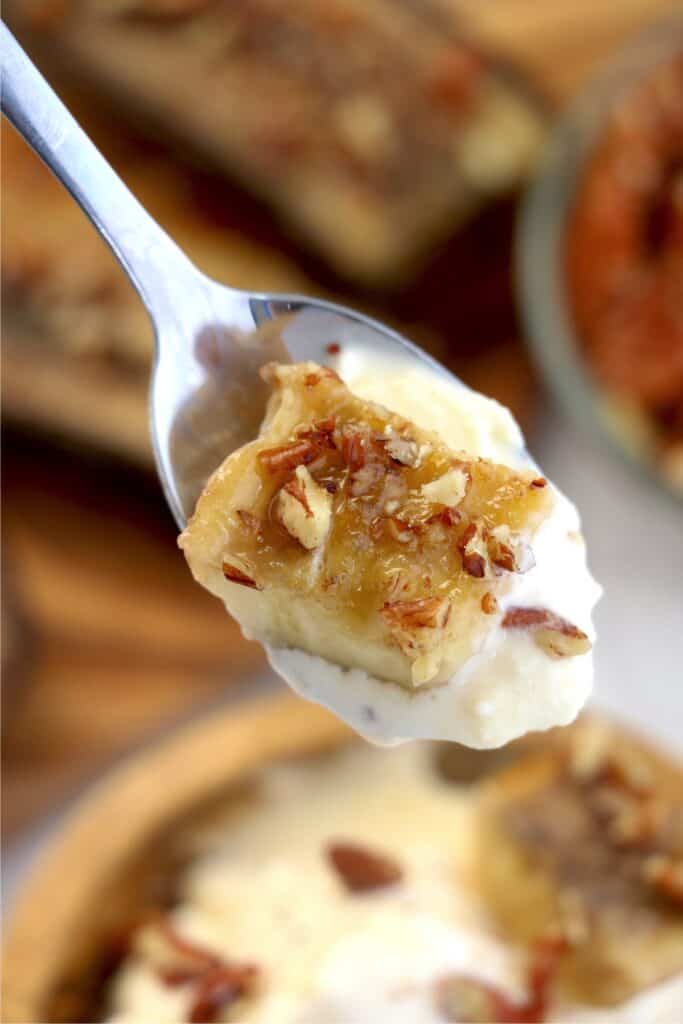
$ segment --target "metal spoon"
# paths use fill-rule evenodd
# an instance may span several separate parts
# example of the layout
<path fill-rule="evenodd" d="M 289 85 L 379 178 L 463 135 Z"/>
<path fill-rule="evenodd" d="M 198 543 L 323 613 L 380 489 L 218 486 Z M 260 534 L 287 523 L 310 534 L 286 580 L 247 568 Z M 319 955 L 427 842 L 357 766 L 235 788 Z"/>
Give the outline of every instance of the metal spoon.
<path fill-rule="evenodd" d="M 2 58 L 2 112 L 73 196 L 107 242 L 135 286 L 151 318 L 155 337 L 155 355 L 151 381 L 151 434 L 158 472 L 169 505 L 179 527 L 183 528 L 209 475 L 233 449 L 256 437 L 267 397 L 257 369 L 270 359 L 329 362 L 327 346 L 336 343 L 342 349 L 336 365 L 342 375 L 385 362 L 434 372 L 457 386 L 461 383 L 430 357 L 381 323 L 338 305 L 301 296 L 247 292 L 228 287 L 203 276 L 132 195 L 2 24 L 0 28 L 0 51 Z"/>

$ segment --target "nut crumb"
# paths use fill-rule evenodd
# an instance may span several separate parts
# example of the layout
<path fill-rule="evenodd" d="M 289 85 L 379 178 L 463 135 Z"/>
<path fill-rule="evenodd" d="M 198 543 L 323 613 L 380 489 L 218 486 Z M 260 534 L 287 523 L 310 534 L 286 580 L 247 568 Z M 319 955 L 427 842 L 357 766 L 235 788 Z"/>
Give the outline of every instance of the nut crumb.
<path fill-rule="evenodd" d="M 260 590 L 264 589 L 253 578 L 238 567 L 232 565 L 226 561 L 222 562 L 222 571 L 225 578 L 231 582 L 236 583 L 253 589 Z"/>
<path fill-rule="evenodd" d="M 311 550 L 319 546 L 327 535 L 331 523 L 332 509 L 332 496 L 325 488 L 317 483 L 305 466 L 299 465 L 296 470 L 293 478 L 284 485 L 277 496 L 275 510 L 278 517 L 289 533 L 307 550 Z"/>
<path fill-rule="evenodd" d="M 327 845 L 326 854 L 349 892 L 364 892 L 395 884 L 402 880 L 403 872 L 399 864 L 393 859 L 356 844 L 344 842 L 333 842 Z"/>
<path fill-rule="evenodd" d="M 502 624 L 504 628 L 528 630 L 532 632 L 535 643 L 552 657 L 568 657 L 583 654 L 589 651 L 592 645 L 587 635 L 573 624 L 546 609 L 513 607 L 507 611 Z"/>

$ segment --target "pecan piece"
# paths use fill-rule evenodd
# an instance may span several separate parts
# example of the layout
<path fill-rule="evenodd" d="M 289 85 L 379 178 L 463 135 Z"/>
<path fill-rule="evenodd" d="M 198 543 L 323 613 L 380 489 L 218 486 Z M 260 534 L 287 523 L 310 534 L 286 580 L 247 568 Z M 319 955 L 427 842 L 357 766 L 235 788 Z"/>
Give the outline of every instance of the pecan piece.
<path fill-rule="evenodd" d="M 417 467 L 420 463 L 420 446 L 413 440 L 396 435 L 393 435 L 384 440 L 384 444 L 385 450 L 392 460 L 406 466 L 413 468 Z"/>
<path fill-rule="evenodd" d="M 307 550 L 311 550 L 319 546 L 324 540 L 330 528 L 332 513 L 332 497 L 326 489 L 315 481 L 306 466 L 298 466 L 292 479 L 283 486 L 277 496 L 275 509 L 278 517 L 288 532 Z"/>
<path fill-rule="evenodd" d="M 535 643 L 551 656 L 556 658 L 580 655 L 590 650 L 592 645 L 587 635 L 573 624 L 546 609 L 534 608 L 511 607 L 507 610 L 502 623 L 504 628 L 528 630 L 532 632 Z"/>
<path fill-rule="evenodd" d="M 321 454 L 319 444 L 309 438 L 305 437 L 290 443 L 262 450 L 258 454 L 258 460 L 265 471 L 272 475 L 294 471 L 299 465 L 308 465 Z"/>
<path fill-rule="evenodd" d="M 448 598 L 434 596 L 420 599 L 389 602 L 385 602 L 380 613 L 390 627 L 408 632 L 420 628 L 427 628 L 440 629 L 445 627 L 449 619 L 451 606 Z"/>
<path fill-rule="evenodd" d="M 491 591 L 487 591 L 483 596 L 481 600 L 481 607 L 484 614 L 488 615 L 495 614 L 498 609 L 498 603 L 494 595 Z"/>
<path fill-rule="evenodd" d="M 224 560 L 222 564 L 222 571 L 225 578 L 231 582 L 239 584 L 253 589 L 260 590 L 264 589 L 254 579 L 238 567 Z"/>
<path fill-rule="evenodd" d="M 491 562 L 497 567 L 509 572 L 525 573 L 535 566 L 535 559 L 531 548 L 518 534 L 514 534 L 507 525 L 501 524 L 490 531 L 487 540 L 487 549 Z"/>
<path fill-rule="evenodd" d="M 486 577 L 489 572 L 488 557 L 488 551 L 486 541 L 486 531 L 482 522 L 472 521 L 463 532 L 458 541 L 458 545 L 462 558 L 463 570 L 475 578 L 482 579 Z"/>
<path fill-rule="evenodd" d="M 458 466 L 449 470 L 440 477 L 423 485 L 421 489 L 421 497 L 430 502 L 444 505 L 448 509 L 454 509 L 464 499 L 471 484 L 471 474 L 468 469 Z"/>
<path fill-rule="evenodd" d="M 364 892 L 398 883 L 403 878 L 403 872 L 399 864 L 391 858 L 356 844 L 338 841 L 328 844 L 326 851 L 328 857 L 349 892 Z"/>

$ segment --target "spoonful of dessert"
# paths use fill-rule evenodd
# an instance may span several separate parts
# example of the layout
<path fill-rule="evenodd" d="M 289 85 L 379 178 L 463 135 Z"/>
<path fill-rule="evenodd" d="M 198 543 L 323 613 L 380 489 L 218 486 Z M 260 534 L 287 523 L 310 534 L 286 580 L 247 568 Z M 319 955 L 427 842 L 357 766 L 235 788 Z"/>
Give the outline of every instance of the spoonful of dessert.
<path fill-rule="evenodd" d="M 151 433 L 158 472 L 171 510 L 182 532 L 180 543 L 195 578 L 220 598 L 248 635 L 262 642 L 274 667 L 296 691 L 328 705 L 367 737 L 383 743 L 416 737 L 453 739 L 476 746 L 496 746 L 531 729 L 567 723 L 575 716 L 592 687 L 591 610 L 600 592 L 587 570 L 578 517 L 572 504 L 544 478 L 526 451 L 520 430 L 507 410 L 468 389 L 429 356 L 388 328 L 354 311 L 316 299 L 239 291 L 206 278 L 150 217 L 97 150 L 3 25 L 0 34 L 3 70 L 2 110 L 88 215 L 131 279 L 151 317 L 156 342 L 151 387 Z"/>

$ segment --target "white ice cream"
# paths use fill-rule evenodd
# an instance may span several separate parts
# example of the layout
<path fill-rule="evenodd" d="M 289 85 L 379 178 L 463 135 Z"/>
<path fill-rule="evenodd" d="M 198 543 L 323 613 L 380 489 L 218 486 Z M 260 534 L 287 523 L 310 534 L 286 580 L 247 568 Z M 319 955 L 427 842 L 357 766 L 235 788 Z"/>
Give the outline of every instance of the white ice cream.
<path fill-rule="evenodd" d="M 266 648 L 272 666 L 300 695 L 329 707 L 363 736 L 376 743 L 390 744 L 416 738 L 448 739 L 479 748 L 499 746 L 525 733 L 571 722 L 588 698 L 593 680 L 593 653 L 554 660 L 536 645 L 529 633 L 499 628 L 490 633 L 486 645 L 443 685 L 412 690 L 372 677 L 362 670 L 346 669 L 300 650 Z M 379 365 L 357 377 L 342 373 L 351 389 L 362 398 L 379 403 L 413 421 L 419 427 L 436 432 L 451 449 L 486 458 L 514 468 L 536 467 L 525 449 L 521 431 L 509 412 L 496 402 L 466 388 L 442 380 L 427 372 L 395 370 L 389 365 Z M 559 491 L 556 509 L 534 538 L 535 568 L 516 577 L 508 594 L 500 602 L 502 608 L 521 606 L 546 608 L 579 627 L 593 640 L 595 635 L 590 614 L 602 592 L 588 571 L 578 512 Z"/>
<path fill-rule="evenodd" d="M 465 973 L 503 990 L 511 1000 L 523 999 L 523 955 L 497 938 L 471 880 L 474 827 L 472 802 L 460 790 L 437 779 L 429 766 L 430 750 L 422 744 L 389 752 L 358 748 L 316 765 L 275 769 L 266 776 L 265 804 L 256 803 L 218 828 L 213 850 L 197 859 L 186 877 L 180 906 L 173 912 L 174 925 L 180 934 L 232 962 L 253 961 L 261 967 L 263 980 L 259 995 L 243 1003 L 225 1018 L 259 1024 L 444 1024 L 435 999 L 435 984 L 448 972 Z M 111 1020 L 121 1024 L 181 1022 L 187 1020 L 192 997 L 191 986 L 167 987 L 142 954 L 134 952 L 114 980 Z M 565 1006 L 553 1008 L 548 1020 L 611 1024 L 680 1024 L 683 977 L 659 986 L 614 1009 Z M 330 840 L 348 839 L 397 859 L 405 874 L 400 884 L 363 894 L 347 892 L 323 852 Z"/>

